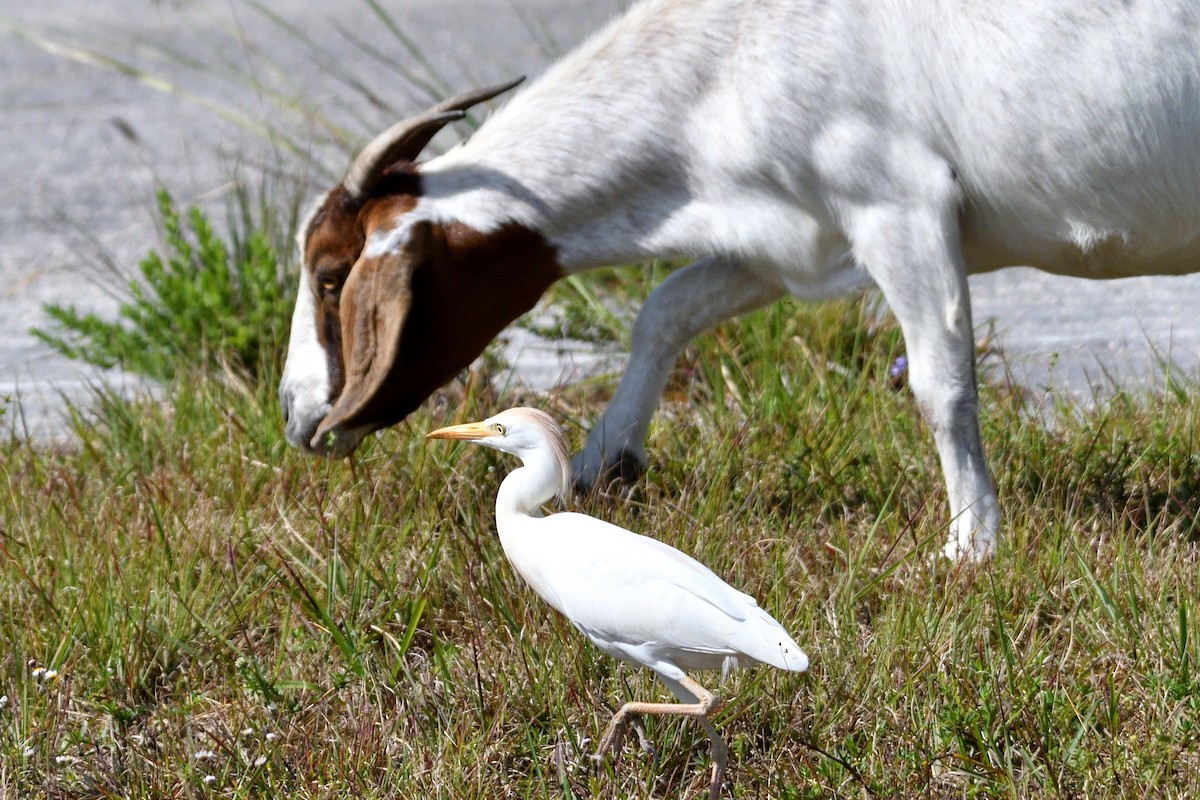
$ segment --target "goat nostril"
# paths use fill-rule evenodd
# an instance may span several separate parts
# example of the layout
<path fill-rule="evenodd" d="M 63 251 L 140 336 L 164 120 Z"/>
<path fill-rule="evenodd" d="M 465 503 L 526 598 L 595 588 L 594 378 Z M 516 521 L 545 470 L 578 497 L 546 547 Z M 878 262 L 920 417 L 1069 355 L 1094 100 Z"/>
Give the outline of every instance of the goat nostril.
<path fill-rule="evenodd" d="M 290 392 L 281 389 L 278 394 L 278 399 L 280 404 L 283 420 L 286 425 L 290 418 L 291 396 Z"/>

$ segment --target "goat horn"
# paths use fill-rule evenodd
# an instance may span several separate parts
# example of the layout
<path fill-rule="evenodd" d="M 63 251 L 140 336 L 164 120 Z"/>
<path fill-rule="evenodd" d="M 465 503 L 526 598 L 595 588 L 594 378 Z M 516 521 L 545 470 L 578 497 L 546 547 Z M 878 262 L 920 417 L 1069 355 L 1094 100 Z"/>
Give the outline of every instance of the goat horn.
<path fill-rule="evenodd" d="M 414 160 L 434 136 L 447 124 L 465 117 L 466 110 L 513 88 L 523 81 L 523 77 L 510 82 L 465 93 L 440 103 L 421 115 L 397 123 L 380 134 L 365 147 L 354 161 L 344 182 L 344 186 L 352 198 L 360 199 L 366 196 L 387 167 L 401 160 Z"/>

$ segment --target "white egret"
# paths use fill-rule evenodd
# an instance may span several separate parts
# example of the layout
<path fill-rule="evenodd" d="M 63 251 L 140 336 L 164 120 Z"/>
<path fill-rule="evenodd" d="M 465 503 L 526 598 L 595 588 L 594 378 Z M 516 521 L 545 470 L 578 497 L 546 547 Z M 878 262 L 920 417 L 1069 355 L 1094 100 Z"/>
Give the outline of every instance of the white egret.
<path fill-rule="evenodd" d="M 548 414 L 532 408 L 513 408 L 480 422 L 440 428 L 426 437 L 470 441 L 515 455 L 524 463 L 503 479 L 496 499 L 496 522 L 502 548 L 517 572 L 541 598 L 565 616 L 601 650 L 615 658 L 651 668 L 682 703 L 627 702 L 611 719 L 595 756 L 617 750 L 629 719 L 648 714 L 692 716 L 704 727 L 711 741 L 713 760 L 710 795 L 717 798 L 727 761 L 726 743 L 706 716 L 718 706 L 718 698 L 686 674 L 684 670 L 719 669 L 763 663 L 791 671 L 806 671 L 809 659 L 783 627 L 752 598 L 729 585 L 701 563 L 664 543 L 580 513 L 542 514 L 541 506 L 556 496 L 566 497 L 570 484 L 570 463 L 560 428 Z"/>

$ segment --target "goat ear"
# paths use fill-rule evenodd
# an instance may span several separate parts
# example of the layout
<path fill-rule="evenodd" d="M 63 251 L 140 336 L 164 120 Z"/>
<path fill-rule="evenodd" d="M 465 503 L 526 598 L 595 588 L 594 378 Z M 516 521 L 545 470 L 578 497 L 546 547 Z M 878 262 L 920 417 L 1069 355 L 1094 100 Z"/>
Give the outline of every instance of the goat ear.
<path fill-rule="evenodd" d="M 396 250 L 359 259 L 346 283 L 340 301 L 339 315 L 342 328 L 342 351 L 346 381 L 338 399 L 322 423 L 324 430 L 339 424 L 355 428 L 354 418 L 363 413 L 378 397 L 398 357 L 402 332 L 412 301 L 412 277 L 415 270 L 428 255 L 433 241 L 432 225 L 426 221 L 414 224 L 403 244 Z"/>

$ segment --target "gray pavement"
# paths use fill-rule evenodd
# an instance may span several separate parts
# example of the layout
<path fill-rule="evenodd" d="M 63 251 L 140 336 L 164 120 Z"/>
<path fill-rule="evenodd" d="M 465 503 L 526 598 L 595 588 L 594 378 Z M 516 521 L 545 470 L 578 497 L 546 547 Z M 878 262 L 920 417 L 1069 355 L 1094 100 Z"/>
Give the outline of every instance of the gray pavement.
<path fill-rule="evenodd" d="M 360 0 L 266 0 L 269 11 L 321 43 L 321 54 L 255 8 L 228 0 L 39 0 L 35 3 L 0 0 L 0 177 L 7 199 L 0 210 L 0 396 L 18 399 L 33 436 L 59 436 L 64 397 L 80 401 L 95 380 L 123 381 L 118 373 L 99 374 L 53 354 L 27 333 L 31 325 L 45 324 L 41 304 L 53 300 L 112 315 L 119 278 L 105 263 L 131 275 L 145 251 L 157 245 L 152 191 L 162 184 L 181 202 L 207 204 L 218 217 L 232 176 L 308 182 L 311 194 L 329 182 L 279 145 L 203 106 L 204 102 L 280 131 L 333 173 L 344 167 L 344 149 L 427 101 L 411 80 L 380 64 L 370 51 L 390 54 L 422 79 L 459 88 L 538 71 L 626 4 L 620 0 L 384 0 L 384 5 L 430 63 L 423 67 L 405 55 L 401 44 Z M 1200 277 L 1139 279 L 1104 283 L 1058 278 L 1027 270 L 1009 270 L 971 279 L 976 325 L 992 321 L 1015 377 L 1037 393 L 1048 386 L 1081 397 L 1111 378 L 1133 388 L 1154 380 L 1158 355 L 1169 355 L 1193 378 L 1198 374 Z M 516 347 L 539 356 L 539 383 L 570 374 L 570 366 L 552 360 L 561 349 L 518 337 Z M 93 63 L 98 55 L 175 86 L 173 95 Z M 338 76 L 354 76 L 380 96 L 376 106 Z M 326 109 L 330 122 L 323 121 L 310 109 Z M 16 416 L 10 399 L 8 422 Z"/>

